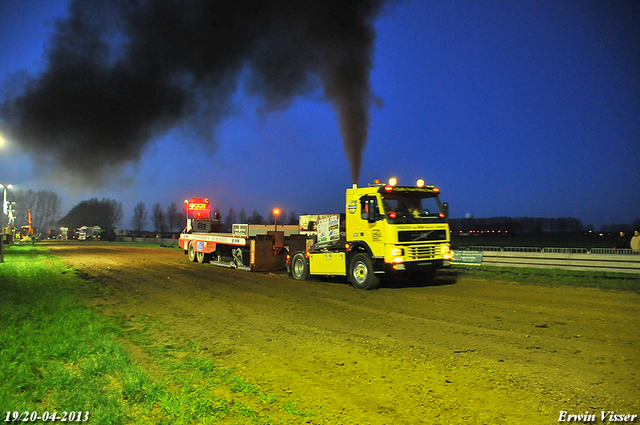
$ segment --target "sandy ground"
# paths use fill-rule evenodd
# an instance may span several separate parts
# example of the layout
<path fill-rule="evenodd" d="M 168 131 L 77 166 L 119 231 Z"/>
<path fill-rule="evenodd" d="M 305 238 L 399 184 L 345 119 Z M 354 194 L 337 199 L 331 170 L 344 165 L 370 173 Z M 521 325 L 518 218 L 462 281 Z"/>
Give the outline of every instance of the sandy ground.
<path fill-rule="evenodd" d="M 371 291 L 359 291 L 340 281 L 296 282 L 283 274 L 251 273 L 191 262 L 178 248 L 140 248 L 98 243 L 51 243 L 52 252 L 80 270 L 82 277 L 95 280 L 114 291 L 99 302 L 105 312 L 130 320 L 148 315 L 173 329 L 169 339 L 178 336 L 198 342 L 219 364 L 235 368 L 244 378 L 273 394 L 287 394 L 302 405 L 320 411 L 326 423 L 347 424 L 547 424 L 558 423 L 561 414 L 595 414 L 599 424 L 601 411 L 640 415 L 639 296 L 631 293 L 559 286 L 555 287 L 473 279 L 454 273 L 438 277 L 432 286 L 417 287 L 406 281 Z M 143 350 L 132 350 L 138 362 L 153 369 Z"/>

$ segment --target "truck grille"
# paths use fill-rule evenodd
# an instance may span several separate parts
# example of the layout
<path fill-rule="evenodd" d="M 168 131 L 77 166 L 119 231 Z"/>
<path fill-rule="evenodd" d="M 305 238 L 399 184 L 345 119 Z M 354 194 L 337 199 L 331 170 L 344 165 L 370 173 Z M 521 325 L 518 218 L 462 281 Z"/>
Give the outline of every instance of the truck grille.
<path fill-rule="evenodd" d="M 440 247 L 431 245 L 422 245 L 424 246 L 410 247 L 405 247 L 408 259 L 408 260 L 413 261 L 421 260 L 434 259 L 436 255 L 437 251 Z"/>
<path fill-rule="evenodd" d="M 398 242 L 409 242 L 432 241 L 446 241 L 447 237 L 445 229 L 440 229 L 436 230 L 414 231 L 398 231 Z"/>

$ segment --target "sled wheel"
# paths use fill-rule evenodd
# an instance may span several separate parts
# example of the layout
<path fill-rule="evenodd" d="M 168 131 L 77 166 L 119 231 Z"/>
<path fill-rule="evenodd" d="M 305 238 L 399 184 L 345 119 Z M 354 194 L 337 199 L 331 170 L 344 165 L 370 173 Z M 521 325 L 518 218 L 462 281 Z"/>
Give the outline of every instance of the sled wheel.
<path fill-rule="evenodd" d="M 188 246 L 188 256 L 190 261 L 195 262 L 197 261 L 196 255 L 195 246 L 193 241 L 191 241 Z"/>

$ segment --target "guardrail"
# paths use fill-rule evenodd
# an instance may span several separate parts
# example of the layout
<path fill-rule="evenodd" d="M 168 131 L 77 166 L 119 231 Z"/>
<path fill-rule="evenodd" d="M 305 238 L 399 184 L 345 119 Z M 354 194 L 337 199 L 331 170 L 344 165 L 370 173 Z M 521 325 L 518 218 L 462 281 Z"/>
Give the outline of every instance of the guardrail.
<path fill-rule="evenodd" d="M 640 252 L 629 249 L 598 248 L 589 250 L 582 248 L 542 248 L 510 247 L 506 248 L 498 247 L 471 247 L 461 250 L 454 250 L 453 264 L 469 264 L 511 267 L 551 268 L 574 270 L 584 270 L 629 273 L 640 273 Z"/>
<path fill-rule="evenodd" d="M 640 250 L 609 248 L 572 248 L 550 247 L 507 247 L 485 246 L 471 246 L 467 247 L 462 247 L 455 249 L 461 251 L 474 251 L 483 252 L 487 251 L 510 252 L 532 252 L 555 253 L 572 253 L 595 254 L 628 255 L 640 255 Z"/>
<path fill-rule="evenodd" d="M 122 242 L 129 242 L 148 243 L 162 245 L 178 245 L 178 239 L 168 238 L 146 238 L 130 237 L 126 237 L 118 236 L 115 240 Z"/>

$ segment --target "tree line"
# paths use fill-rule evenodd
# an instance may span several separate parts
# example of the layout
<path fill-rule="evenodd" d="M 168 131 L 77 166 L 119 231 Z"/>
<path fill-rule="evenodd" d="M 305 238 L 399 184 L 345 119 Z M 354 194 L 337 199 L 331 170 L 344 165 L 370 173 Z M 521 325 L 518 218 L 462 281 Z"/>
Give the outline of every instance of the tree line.
<path fill-rule="evenodd" d="M 9 190 L 7 196 L 8 209 L 11 210 L 14 218 L 14 226 L 19 228 L 29 224 L 28 220 L 29 210 L 31 210 L 32 226 L 37 229 L 46 229 L 50 227 L 55 227 L 57 220 L 61 213 L 62 199 L 57 193 L 47 190 L 34 191 L 30 189 L 28 190 Z"/>
<path fill-rule="evenodd" d="M 146 228 L 147 224 L 152 224 L 154 233 L 172 233 L 176 230 L 181 231 L 186 225 L 186 215 L 179 209 L 175 203 L 171 203 L 165 210 L 160 203 L 155 203 L 150 212 L 147 208 L 145 202 L 139 202 L 135 207 L 131 222 L 132 231 L 137 234 L 142 233 Z M 272 210 L 266 219 L 255 209 L 249 217 L 243 208 L 237 214 L 234 208 L 230 208 L 227 214 L 223 217 L 219 209 L 217 208 L 212 211 L 212 218 L 217 218 L 220 222 L 220 229 L 224 232 L 231 232 L 233 224 L 239 223 L 252 224 L 274 224 L 276 219 Z M 288 214 L 281 211 L 278 216 L 278 224 L 298 224 L 298 215 L 293 211 Z"/>
<path fill-rule="evenodd" d="M 62 226 L 72 228 L 83 226 L 100 226 L 108 230 L 116 228 L 123 219 L 122 202 L 107 198 L 94 198 L 83 201 L 76 205 L 63 217 L 59 218 L 61 214 L 62 199 L 55 191 L 45 190 L 36 191 L 30 190 L 9 190 L 7 196 L 8 206 L 14 217 L 14 225 L 18 228 L 28 224 L 28 212 L 31 210 L 33 228 L 44 231 Z M 449 220 L 451 231 L 456 233 L 475 231 L 500 231 L 515 234 L 572 233 L 595 230 L 592 225 L 584 226 L 578 218 L 493 217 L 488 218 L 462 218 Z M 139 202 L 134 209 L 134 213 L 130 223 L 133 231 L 138 234 L 150 230 L 146 227 L 149 223 L 155 233 L 171 233 L 182 230 L 186 224 L 186 218 L 182 207 L 173 202 L 165 209 L 158 201 L 149 212 L 144 202 Z M 265 218 L 255 209 L 249 216 L 243 208 L 238 213 L 234 208 L 230 208 L 224 217 L 216 207 L 212 212 L 220 221 L 222 232 L 231 232 L 233 223 L 260 224 L 274 224 L 275 218 L 272 210 Z M 601 226 L 600 231 L 605 232 L 631 231 L 640 228 L 640 219 L 630 224 L 614 224 Z M 279 224 L 298 224 L 298 215 L 292 210 L 289 214 L 281 210 L 277 220 Z"/>
<path fill-rule="evenodd" d="M 513 234 L 531 234 L 535 235 L 546 234 L 570 234 L 596 230 L 593 225 L 583 225 L 580 219 L 574 218 L 551 218 L 529 217 L 491 217 L 487 218 L 469 218 L 449 219 L 450 230 L 455 233 L 461 232 L 466 233 L 473 231 L 496 231 L 507 232 Z M 640 219 L 636 219 L 631 224 L 619 224 L 601 225 L 599 232 L 606 232 L 632 231 L 640 228 Z"/>
<path fill-rule="evenodd" d="M 82 201 L 71 209 L 66 216 L 58 221 L 58 225 L 75 229 L 82 226 L 99 226 L 105 229 L 107 233 L 112 232 L 123 218 L 123 210 L 121 202 L 107 198 L 100 199 L 93 198 L 85 201 Z"/>
<path fill-rule="evenodd" d="M 505 232 L 513 234 L 532 234 L 555 233 L 574 233 L 581 232 L 585 230 L 593 230 L 593 226 L 589 226 L 585 229 L 580 219 L 574 218 L 551 218 L 529 217 L 491 217 L 487 218 L 475 218 L 449 219 L 450 230 L 455 233 L 461 232 L 466 233 L 477 231 L 496 231 Z"/>
<path fill-rule="evenodd" d="M 84 226 L 99 226 L 108 231 L 115 229 L 123 219 L 123 209 L 122 202 L 108 198 L 93 198 L 82 201 L 70 209 L 66 215 L 60 218 L 62 211 L 62 199 L 56 192 L 49 190 L 36 191 L 30 190 L 10 190 L 7 195 L 8 208 L 14 217 L 14 226 L 18 228 L 29 224 L 28 216 L 31 209 L 32 226 L 38 232 L 46 232 L 50 229 L 57 229 L 62 226 L 74 229 Z M 186 226 L 186 216 L 181 208 L 173 201 L 165 210 L 159 202 L 154 204 L 150 212 L 144 202 L 139 202 L 135 207 L 130 224 L 133 231 L 138 234 L 148 230 L 147 224 L 151 225 L 154 232 L 161 233 L 180 231 Z M 234 223 L 260 224 L 274 224 L 275 218 L 272 210 L 266 218 L 255 209 L 249 216 L 243 208 L 238 213 L 234 208 L 230 208 L 225 217 L 216 207 L 211 213 L 220 220 L 221 231 L 230 232 Z M 298 224 L 298 215 L 293 211 L 288 214 L 282 211 L 278 215 L 278 224 Z"/>

